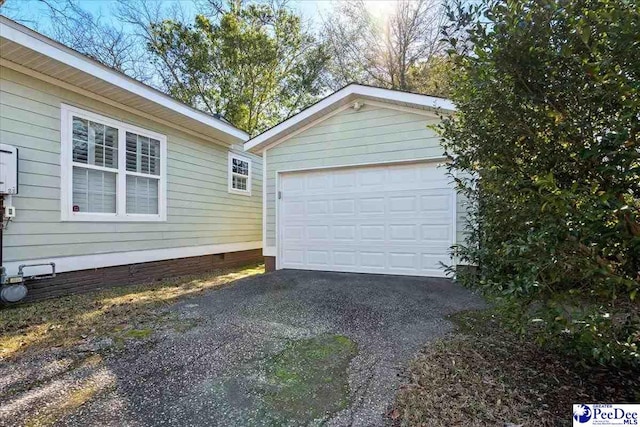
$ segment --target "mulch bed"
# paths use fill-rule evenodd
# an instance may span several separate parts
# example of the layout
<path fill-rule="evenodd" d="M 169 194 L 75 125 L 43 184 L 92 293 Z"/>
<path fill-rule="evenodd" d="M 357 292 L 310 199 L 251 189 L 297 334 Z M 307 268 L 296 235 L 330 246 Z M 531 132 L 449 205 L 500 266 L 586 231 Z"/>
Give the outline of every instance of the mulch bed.
<path fill-rule="evenodd" d="M 397 394 L 396 400 L 388 414 L 388 423 L 393 426 L 554 426 L 572 425 L 572 403 L 615 403 L 640 401 L 640 373 L 581 367 L 557 352 L 543 348 L 537 344 L 505 329 L 491 311 L 462 312 L 450 318 L 459 326 L 456 334 L 434 343 L 422 350 L 410 366 L 405 383 Z"/>

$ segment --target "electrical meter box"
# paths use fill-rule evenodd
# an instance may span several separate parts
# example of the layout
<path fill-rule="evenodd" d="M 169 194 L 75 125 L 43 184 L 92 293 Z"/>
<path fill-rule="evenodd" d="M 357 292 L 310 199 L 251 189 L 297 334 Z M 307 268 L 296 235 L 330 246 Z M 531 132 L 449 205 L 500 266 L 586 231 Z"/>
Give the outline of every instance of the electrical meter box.
<path fill-rule="evenodd" d="M 12 195 L 18 193 L 18 148 L 5 144 L 0 144 L 0 195 Z"/>

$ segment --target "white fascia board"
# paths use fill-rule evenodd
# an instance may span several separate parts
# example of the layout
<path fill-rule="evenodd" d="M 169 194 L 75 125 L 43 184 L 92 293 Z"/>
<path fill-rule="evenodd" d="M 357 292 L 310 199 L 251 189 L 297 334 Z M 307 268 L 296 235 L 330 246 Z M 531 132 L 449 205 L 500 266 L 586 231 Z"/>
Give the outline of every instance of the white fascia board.
<path fill-rule="evenodd" d="M 455 104 L 451 100 L 424 95 L 355 84 L 351 84 L 327 97 L 315 104 L 252 139 L 246 142 L 244 146 L 245 151 L 257 151 L 269 143 L 274 143 L 273 139 L 282 134 L 292 127 L 312 117 L 335 104 L 350 97 L 354 98 L 358 96 L 374 98 L 383 101 L 399 102 L 411 105 L 417 107 L 424 107 L 451 112 L 456 110 Z"/>
<path fill-rule="evenodd" d="M 4 38 L 64 64 L 94 76 L 100 79 L 165 107 L 190 118 L 227 134 L 244 142 L 249 139 L 249 134 L 221 120 L 192 108 L 147 85 L 103 65 L 75 51 L 17 23 L 3 16 L 0 16 L 0 37 Z"/>

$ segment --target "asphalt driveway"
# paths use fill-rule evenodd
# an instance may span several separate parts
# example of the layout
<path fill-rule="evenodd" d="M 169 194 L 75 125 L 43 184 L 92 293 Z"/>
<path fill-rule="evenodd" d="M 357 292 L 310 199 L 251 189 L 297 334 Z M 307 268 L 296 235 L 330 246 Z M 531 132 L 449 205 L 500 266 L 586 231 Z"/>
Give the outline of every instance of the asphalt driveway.
<path fill-rule="evenodd" d="M 120 355 L 106 359 L 106 367 L 116 383 L 112 390 L 82 407 L 63 421 L 63 425 L 126 425 L 137 426 L 160 425 L 191 426 L 314 425 L 384 425 L 383 416 L 401 381 L 399 376 L 412 356 L 427 342 L 442 336 L 453 328 L 444 316 L 457 311 L 483 306 L 480 298 L 448 280 L 423 278 L 301 271 L 279 271 L 240 280 L 232 285 L 180 303 L 166 309 L 193 326 L 184 330 L 163 333 Z"/>

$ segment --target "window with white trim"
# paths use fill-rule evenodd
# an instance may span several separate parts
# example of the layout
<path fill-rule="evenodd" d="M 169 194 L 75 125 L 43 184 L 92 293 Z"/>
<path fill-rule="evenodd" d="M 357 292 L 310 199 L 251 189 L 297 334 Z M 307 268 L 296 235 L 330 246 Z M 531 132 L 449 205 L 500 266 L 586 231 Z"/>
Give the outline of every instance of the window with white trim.
<path fill-rule="evenodd" d="M 231 193 L 247 195 L 251 195 L 251 160 L 250 158 L 229 152 L 228 178 L 229 184 L 229 192 Z"/>
<path fill-rule="evenodd" d="M 165 195 L 166 169 L 166 137 L 134 126 L 62 104 L 62 220 L 99 221 L 157 221 L 166 219 L 166 199 Z"/>

